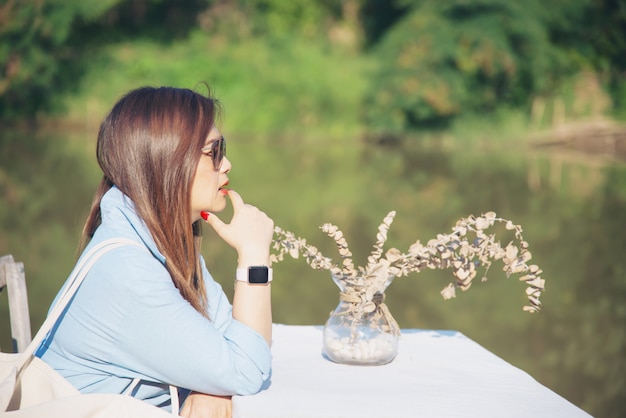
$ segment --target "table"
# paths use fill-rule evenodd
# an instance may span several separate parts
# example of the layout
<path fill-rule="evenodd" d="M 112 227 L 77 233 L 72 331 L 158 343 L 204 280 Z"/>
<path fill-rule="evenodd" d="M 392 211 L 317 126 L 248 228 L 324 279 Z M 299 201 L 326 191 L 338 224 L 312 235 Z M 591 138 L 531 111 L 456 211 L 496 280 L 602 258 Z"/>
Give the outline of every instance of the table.
<path fill-rule="evenodd" d="M 233 396 L 233 418 L 343 418 L 464 417 L 534 417 L 591 417 L 587 413 L 539 383 L 528 374 L 506 362 L 459 332 L 410 329 L 403 329 L 398 355 L 391 363 L 381 366 L 353 366 L 333 363 L 322 356 L 322 326 L 297 326 L 274 324 L 273 329 L 273 371 L 269 387 L 254 396 Z"/>

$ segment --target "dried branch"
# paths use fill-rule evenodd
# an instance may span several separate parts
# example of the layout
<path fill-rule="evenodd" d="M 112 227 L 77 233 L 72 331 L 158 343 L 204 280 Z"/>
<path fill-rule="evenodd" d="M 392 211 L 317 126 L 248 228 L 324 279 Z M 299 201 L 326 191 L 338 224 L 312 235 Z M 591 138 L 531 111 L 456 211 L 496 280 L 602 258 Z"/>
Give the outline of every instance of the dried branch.
<path fill-rule="evenodd" d="M 295 259 L 302 254 L 311 267 L 320 270 L 328 270 L 339 280 L 343 281 L 348 292 L 363 295 L 363 304 L 368 306 L 375 294 L 381 292 L 394 277 L 400 277 L 426 269 L 451 269 L 456 280 L 445 287 L 441 292 L 445 300 L 454 297 L 458 288 L 464 291 L 469 289 L 480 268 L 485 269 L 481 281 L 487 280 L 486 275 L 494 260 L 503 262 L 503 270 L 508 278 L 511 274 L 523 274 L 519 279 L 527 284 L 526 293 L 529 303 L 523 310 L 529 312 L 537 312 L 541 305 L 539 298 L 545 287 L 545 280 L 541 279 L 542 270 L 536 265 L 527 265 L 532 257 L 522 233 L 522 228 L 509 220 L 497 217 L 494 212 L 489 212 L 477 217 L 471 216 L 459 220 L 448 234 L 439 234 L 425 245 L 418 240 L 410 246 L 407 253 L 401 253 L 397 248 L 391 248 L 383 255 L 383 247 L 386 240 L 388 231 L 395 215 L 393 210 L 384 219 L 378 228 L 377 240 L 365 268 L 355 269 L 350 251 L 342 232 L 333 224 L 324 224 L 321 229 L 335 241 L 343 261 L 341 267 L 333 263 L 331 259 L 322 255 L 317 248 L 307 244 L 305 240 L 276 226 L 273 248 L 278 252 L 272 255 L 272 262 L 281 261 L 287 253 Z M 506 229 L 513 232 L 515 238 L 503 248 L 494 235 L 486 232 L 497 223 L 504 223 Z"/>

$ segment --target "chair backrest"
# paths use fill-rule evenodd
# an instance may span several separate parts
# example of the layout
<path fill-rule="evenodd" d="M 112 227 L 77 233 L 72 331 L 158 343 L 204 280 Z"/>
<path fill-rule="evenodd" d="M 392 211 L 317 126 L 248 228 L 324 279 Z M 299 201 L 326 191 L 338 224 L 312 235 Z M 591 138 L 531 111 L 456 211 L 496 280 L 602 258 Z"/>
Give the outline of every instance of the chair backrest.
<path fill-rule="evenodd" d="M 0 291 L 6 288 L 8 299 L 11 330 L 11 334 L 13 342 L 13 352 L 22 352 L 32 340 L 29 312 L 24 267 L 23 262 L 16 262 L 12 255 L 0 256 Z"/>

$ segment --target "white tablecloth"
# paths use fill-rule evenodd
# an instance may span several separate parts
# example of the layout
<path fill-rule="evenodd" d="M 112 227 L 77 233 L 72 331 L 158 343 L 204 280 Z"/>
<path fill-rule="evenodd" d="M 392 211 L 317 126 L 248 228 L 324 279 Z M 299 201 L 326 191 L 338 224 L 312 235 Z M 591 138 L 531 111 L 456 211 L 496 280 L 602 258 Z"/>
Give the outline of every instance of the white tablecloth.
<path fill-rule="evenodd" d="M 233 396 L 233 418 L 340 418 L 465 417 L 534 417 L 590 417 L 585 412 L 536 381 L 530 375 L 506 362 L 458 332 L 406 329 L 402 330 L 399 353 L 391 363 L 381 366 L 355 366 L 336 364 L 322 357 L 322 326 L 273 325 L 273 372 L 269 388 L 253 396 Z"/>

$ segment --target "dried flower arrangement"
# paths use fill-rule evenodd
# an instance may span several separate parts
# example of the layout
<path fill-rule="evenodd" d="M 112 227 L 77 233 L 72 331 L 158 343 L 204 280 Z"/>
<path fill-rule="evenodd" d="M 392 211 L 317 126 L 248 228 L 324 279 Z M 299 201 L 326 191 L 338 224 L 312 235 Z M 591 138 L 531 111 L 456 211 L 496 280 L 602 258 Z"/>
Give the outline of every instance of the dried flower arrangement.
<path fill-rule="evenodd" d="M 522 228 L 509 220 L 497 217 L 493 211 L 477 217 L 471 216 L 459 220 L 448 234 L 439 234 L 424 245 L 418 239 L 404 254 L 395 248 L 388 249 L 383 256 L 383 246 L 387 239 L 387 233 L 395 216 L 395 211 L 390 211 L 378 228 L 377 239 L 366 266 L 355 268 L 352 258 L 352 254 L 342 233 L 336 225 L 323 224 L 320 229 L 335 241 L 342 259 L 341 265 L 322 255 L 319 250 L 291 232 L 276 226 L 273 247 L 277 254 L 272 254 L 272 262 L 284 260 L 285 253 L 296 259 L 302 254 L 311 268 L 328 271 L 345 286 L 344 294 L 355 301 L 354 310 L 363 313 L 372 312 L 379 304 L 374 299 L 374 295 L 381 294 L 389 283 L 390 277 L 400 277 L 426 269 L 451 269 L 456 279 L 440 292 L 445 300 L 455 297 L 457 287 L 464 291 L 469 289 L 480 268 L 485 270 L 482 281 L 487 280 L 486 274 L 494 260 L 501 260 L 506 276 L 523 273 L 519 279 L 528 285 L 526 292 L 529 304 L 523 307 L 523 311 L 536 312 L 541 308 L 539 298 L 545 287 L 545 282 L 541 277 L 542 270 L 536 265 L 527 265 L 532 256 L 522 235 Z M 487 232 L 496 223 L 504 223 L 506 229 L 514 232 L 515 239 L 502 248 L 494 233 Z"/>

